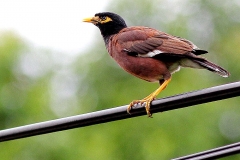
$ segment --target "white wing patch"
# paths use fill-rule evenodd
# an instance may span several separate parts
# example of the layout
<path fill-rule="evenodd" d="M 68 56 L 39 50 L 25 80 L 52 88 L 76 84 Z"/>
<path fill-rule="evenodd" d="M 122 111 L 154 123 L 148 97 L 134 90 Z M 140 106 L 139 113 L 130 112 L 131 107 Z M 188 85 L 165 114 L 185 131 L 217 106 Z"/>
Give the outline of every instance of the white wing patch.
<path fill-rule="evenodd" d="M 150 52 L 149 52 L 146 54 L 138 54 L 139 57 L 153 57 L 164 52 L 160 51 L 161 50 L 154 50 Z"/>

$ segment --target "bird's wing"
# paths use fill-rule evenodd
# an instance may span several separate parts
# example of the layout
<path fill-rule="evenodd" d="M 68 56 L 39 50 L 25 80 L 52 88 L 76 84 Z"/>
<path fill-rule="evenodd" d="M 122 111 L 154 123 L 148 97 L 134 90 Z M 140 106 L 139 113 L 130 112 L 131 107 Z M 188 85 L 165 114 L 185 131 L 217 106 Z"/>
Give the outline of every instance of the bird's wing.
<path fill-rule="evenodd" d="M 151 28 L 145 27 L 128 27 L 130 28 L 123 29 L 118 35 L 118 41 L 122 45 L 121 48 L 125 48 L 123 50 L 127 52 L 131 55 L 133 55 L 141 57 L 153 57 L 163 53 L 165 54 L 167 53 L 181 56 L 182 55 L 186 53 L 192 53 L 197 55 L 207 53 L 206 51 L 201 50 L 197 50 L 197 47 L 191 42 L 187 40 L 167 34 Z"/>

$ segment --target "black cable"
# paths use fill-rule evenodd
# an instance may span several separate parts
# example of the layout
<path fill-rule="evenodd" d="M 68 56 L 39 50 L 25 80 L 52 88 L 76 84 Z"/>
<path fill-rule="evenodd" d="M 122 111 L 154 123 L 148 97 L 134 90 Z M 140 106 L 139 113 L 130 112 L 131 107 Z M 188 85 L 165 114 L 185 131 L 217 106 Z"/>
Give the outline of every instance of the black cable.
<path fill-rule="evenodd" d="M 225 157 L 231 155 L 237 154 L 240 153 L 240 142 L 236 143 L 233 144 L 229 145 L 228 145 L 213 149 L 198 153 L 182 157 L 177 158 L 171 160 L 211 160 Z"/>
<path fill-rule="evenodd" d="M 144 106 L 138 105 L 131 110 L 131 116 L 126 112 L 127 106 L 123 106 L 94 112 L 75 116 L 58 119 L 49 121 L 32 124 L 4 130 L 0 131 L 0 142 L 5 141 L 38 135 L 70 129 L 108 122 L 123 119 L 130 118 L 143 115 L 147 115 L 146 114 Z M 232 83 L 214 87 L 192 92 L 182 94 L 174 96 L 161 99 L 153 100 L 151 108 L 151 113 L 161 112 L 176 109 L 198 104 L 205 103 L 213 101 L 235 97 L 240 95 L 240 82 Z"/>

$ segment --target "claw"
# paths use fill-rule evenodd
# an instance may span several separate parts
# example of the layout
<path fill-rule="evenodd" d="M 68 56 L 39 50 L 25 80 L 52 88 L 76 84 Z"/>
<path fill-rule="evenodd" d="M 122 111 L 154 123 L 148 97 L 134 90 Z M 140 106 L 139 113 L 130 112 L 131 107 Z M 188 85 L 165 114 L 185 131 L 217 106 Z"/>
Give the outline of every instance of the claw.
<path fill-rule="evenodd" d="M 141 104 L 145 103 L 145 107 L 147 115 L 152 118 L 152 115 L 150 111 L 150 107 L 151 103 L 160 92 L 165 89 L 168 83 L 170 82 L 171 78 L 170 78 L 166 80 L 165 80 L 161 86 L 156 90 L 148 96 L 141 100 L 135 100 L 130 103 L 127 109 L 127 113 L 131 114 L 130 111 L 135 104 L 139 104 L 143 105 Z"/>
<path fill-rule="evenodd" d="M 130 103 L 127 109 L 127 111 L 130 115 L 131 114 L 130 111 L 135 104 L 140 104 L 141 105 L 145 103 L 145 107 L 147 115 L 152 118 L 152 114 L 150 112 L 150 105 L 152 101 L 153 99 L 154 101 L 154 96 L 153 98 L 151 97 L 149 98 L 147 97 L 141 100 L 135 100 Z"/>

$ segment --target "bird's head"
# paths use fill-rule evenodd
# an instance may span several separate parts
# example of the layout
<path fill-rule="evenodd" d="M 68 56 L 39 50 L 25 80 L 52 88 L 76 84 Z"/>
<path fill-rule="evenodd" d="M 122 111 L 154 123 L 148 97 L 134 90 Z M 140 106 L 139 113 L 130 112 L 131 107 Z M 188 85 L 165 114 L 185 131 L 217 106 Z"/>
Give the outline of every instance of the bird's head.
<path fill-rule="evenodd" d="M 116 34 L 121 30 L 124 28 L 128 27 L 123 19 L 123 18 L 118 15 L 114 13 L 108 12 L 101 12 L 103 13 L 99 13 L 95 14 L 95 16 L 90 18 L 86 18 L 82 21 L 84 22 L 88 22 L 92 23 L 97 26 L 100 30 L 103 37 L 108 37 L 114 34 Z"/>

